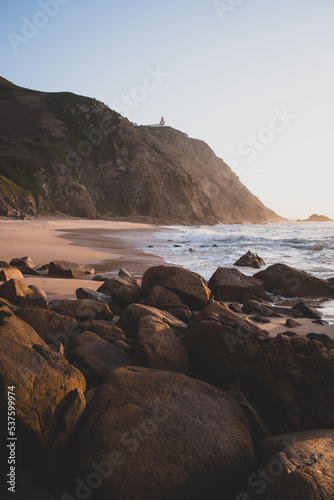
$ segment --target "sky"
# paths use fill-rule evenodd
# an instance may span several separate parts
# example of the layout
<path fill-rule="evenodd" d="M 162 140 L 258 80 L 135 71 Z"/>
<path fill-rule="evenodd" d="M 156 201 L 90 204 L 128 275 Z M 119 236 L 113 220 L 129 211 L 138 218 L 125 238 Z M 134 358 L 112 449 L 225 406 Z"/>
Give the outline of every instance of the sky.
<path fill-rule="evenodd" d="M 170 0 L 166 2 L 155 0 L 93 0 L 2 0 L 0 8 L 0 75 L 20 86 L 49 92 L 68 91 L 96 98 L 138 124 L 158 123 L 163 115 L 167 124 L 208 143 L 218 156 L 226 161 L 244 184 L 270 208 L 286 218 L 305 218 L 315 212 L 334 218 L 333 188 L 334 184 L 334 28 L 334 0 Z"/>

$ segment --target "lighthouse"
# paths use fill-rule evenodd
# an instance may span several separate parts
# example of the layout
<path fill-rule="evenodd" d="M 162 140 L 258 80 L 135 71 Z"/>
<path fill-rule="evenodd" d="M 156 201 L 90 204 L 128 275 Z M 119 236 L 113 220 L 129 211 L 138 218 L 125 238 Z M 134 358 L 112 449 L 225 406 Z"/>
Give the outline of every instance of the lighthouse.
<path fill-rule="evenodd" d="M 161 126 L 165 126 L 165 122 L 164 117 L 161 117 L 161 119 L 159 125 Z"/>

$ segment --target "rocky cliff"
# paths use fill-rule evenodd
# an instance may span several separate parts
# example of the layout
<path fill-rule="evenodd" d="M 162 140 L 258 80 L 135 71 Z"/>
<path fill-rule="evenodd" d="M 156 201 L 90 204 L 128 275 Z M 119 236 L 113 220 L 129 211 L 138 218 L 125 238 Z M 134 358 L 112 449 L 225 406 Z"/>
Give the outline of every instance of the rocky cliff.
<path fill-rule="evenodd" d="M 169 127 L 155 128 L 134 126 L 127 120 L 98 101 L 70 93 L 45 93 L 17 87 L 1 77 L 0 82 L 0 216 L 48 215 L 64 215 L 89 218 L 139 218 L 158 222 L 188 224 L 226 222 L 256 222 L 277 221 L 281 218 L 266 207 L 242 185 L 238 178 L 231 170 L 204 142 L 192 139 L 185 134 Z"/>

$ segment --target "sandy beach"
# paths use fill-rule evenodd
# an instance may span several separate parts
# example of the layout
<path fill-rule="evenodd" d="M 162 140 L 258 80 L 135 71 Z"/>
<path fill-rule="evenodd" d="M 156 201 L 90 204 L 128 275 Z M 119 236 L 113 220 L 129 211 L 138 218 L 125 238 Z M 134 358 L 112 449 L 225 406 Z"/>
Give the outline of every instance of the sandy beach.
<path fill-rule="evenodd" d="M 38 268 L 54 260 L 64 260 L 92 265 L 97 273 L 103 273 L 114 277 L 122 266 L 134 275 L 140 277 L 149 266 L 161 264 L 163 260 L 155 255 L 141 251 L 136 247 L 147 246 L 154 240 L 153 232 L 159 231 L 156 226 L 136 223 L 82 220 L 36 220 L 26 221 L 0 220 L 0 260 L 9 261 L 15 257 L 30 256 Z M 75 290 L 83 285 L 83 279 L 78 280 L 32 276 L 25 276 L 24 281 L 27 285 L 34 285 L 44 290 L 50 299 L 75 298 Z M 95 290 L 102 284 L 89 278 L 84 280 L 85 287 Z M 107 231 L 110 236 L 103 236 Z"/>
<path fill-rule="evenodd" d="M 65 260 L 92 265 L 97 273 L 102 273 L 108 276 L 115 276 L 122 266 L 137 277 L 141 277 L 145 270 L 154 265 L 163 264 L 163 259 L 151 253 L 147 253 L 140 249 L 153 245 L 157 240 L 155 233 L 159 232 L 159 227 L 147 224 L 109 221 L 74 220 L 36 220 L 26 221 L 0 220 L 0 260 L 9 261 L 13 258 L 28 255 L 32 258 L 37 268 L 53 260 Z M 68 298 L 75 298 L 75 290 L 82 286 L 95 290 L 102 284 L 97 281 L 93 281 L 92 277 L 79 279 L 70 279 L 52 278 L 44 276 L 24 276 L 24 284 L 37 286 L 46 292 L 50 300 Z M 302 335 L 310 333 L 328 334 L 334 340 L 334 325 L 323 326 L 315 323 L 309 319 L 299 319 L 300 326 L 290 330 Z M 270 318 L 270 323 L 265 324 L 261 327 L 266 330 L 273 336 L 289 330 L 285 324 L 287 317 L 280 318 Z"/>

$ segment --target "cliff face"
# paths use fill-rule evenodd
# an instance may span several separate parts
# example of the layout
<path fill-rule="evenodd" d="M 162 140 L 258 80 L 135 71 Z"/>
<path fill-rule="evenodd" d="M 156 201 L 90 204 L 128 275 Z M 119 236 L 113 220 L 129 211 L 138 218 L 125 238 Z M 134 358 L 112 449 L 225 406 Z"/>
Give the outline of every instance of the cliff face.
<path fill-rule="evenodd" d="M 225 222 L 260 222 L 280 219 L 248 191 L 224 162 L 215 156 L 212 150 L 203 142 L 191 139 L 184 134 L 168 127 L 159 129 L 146 127 L 134 127 L 129 121 L 96 100 L 68 93 L 43 93 L 16 87 L 1 78 L 0 83 L 0 215 L 8 216 L 33 215 L 66 215 L 90 218 L 108 217 L 143 218 L 158 222 L 188 224 Z"/>

